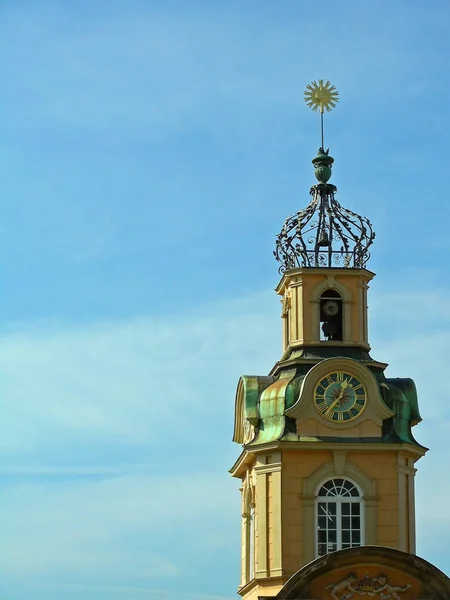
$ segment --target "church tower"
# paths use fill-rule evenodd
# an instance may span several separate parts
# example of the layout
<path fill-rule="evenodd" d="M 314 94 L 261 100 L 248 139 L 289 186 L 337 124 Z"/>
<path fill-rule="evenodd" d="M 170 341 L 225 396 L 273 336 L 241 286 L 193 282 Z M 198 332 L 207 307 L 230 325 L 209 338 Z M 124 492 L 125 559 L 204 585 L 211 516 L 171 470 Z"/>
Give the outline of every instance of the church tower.
<path fill-rule="evenodd" d="M 375 236 L 370 221 L 341 205 L 336 199 L 336 187 L 329 182 L 334 160 L 324 148 L 322 128 L 322 145 L 313 161 L 317 183 L 310 189 L 311 201 L 307 207 L 286 220 L 277 239 L 274 255 L 279 262 L 281 279 L 275 291 L 281 296 L 282 356 L 267 376 L 241 376 L 237 388 L 235 410 L 234 441 L 242 445 L 242 452 L 230 472 L 240 480 L 242 497 L 241 581 L 238 592 L 246 600 L 275 597 L 292 576 L 314 560 L 343 550 L 375 545 L 415 555 L 415 513 L 414 486 L 415 464 L 427 450 L 413 438 L 412 429 L 420 420 L 416 389 L 412 378 L 386 378 L 386 364 L 371 358 L 368 327 L 368 289 L 374 274 L 366 268 Z M 321 81 L 308 87 L 307 100 L 320 111 L 323 125 L 323 109 L 332 107 L 338 99 L 333 87 Z M 366 589 L 381 590 L 376 582 Z M 337 592 L 328 598 L 342 598 Z"/>

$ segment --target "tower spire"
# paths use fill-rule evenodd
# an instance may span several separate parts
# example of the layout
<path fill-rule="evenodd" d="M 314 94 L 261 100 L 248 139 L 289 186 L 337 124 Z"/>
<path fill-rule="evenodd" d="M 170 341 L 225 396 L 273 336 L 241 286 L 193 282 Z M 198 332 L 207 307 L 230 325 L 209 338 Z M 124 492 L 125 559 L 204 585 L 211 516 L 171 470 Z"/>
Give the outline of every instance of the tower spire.
<path fill-rule="evenodd" d="M 415 384 L 410 378 L 387 378 L 384 372 L 387 365 L 371 359 L 368 331 L 368 287 L 375 274 L 364 267 L 375 235 L 369 220 L 340 205 L 335 199 L 336 187 L 330 183 L 333 159 L 323 145 L 323 114 L 337 104 L 337 92 L 329 82 L 309 85 L 304 95 L 309 106 L 321 114 L 321 146 L 313 162 L 316 180 L 310 191 L 312 199 L 307 207 L 286 220 L 277 239 L 275 253 L 282 275 L 275 291 L 281 296 L 282 354 L 268 375 L 241 376 L 236 392 L 234 441 L 243 445 L 242 452 L 230 471 L 239 480 L 242 497 L 241 562 L 241 585 L 238 591 L 243 600 L 321 598 L 342 599 L 370 594 L 406 600 L 411 597 L 450 599 L 450 579 L 438 571 L 429 575 L 415 553 L 414 488 L 415 463 L 427 451 L 413 436 L 412 428 L 421 421 Z M 428 582 L 442 581 L 439 593 Z"/>
<path fill-rule="evenodd" d="M 321 118 L 321 144 L 316 157 L 312 160 L 315 170 L 315 176 L 318 182 L 309 189 L 312 200 L 307 207 L 286 220 L 277 238 L 274 256 L 282 265 L 278 268 L 281 273 L 296 267 L 322 267 L 363 268 L 370 257 L 369 248 L 376 238 L 370 220 L 340 205 L 335 198 L 337 187 L 327 182 L 331 177 L 334 160 L 324 148 L 323 115 L 325 110 L 330 111 L 337 105 L 339 93 L 329 81 L 320 80 L 307 85 L 304 95 L 306 104 L 314 111 L 320 110 Z"/>

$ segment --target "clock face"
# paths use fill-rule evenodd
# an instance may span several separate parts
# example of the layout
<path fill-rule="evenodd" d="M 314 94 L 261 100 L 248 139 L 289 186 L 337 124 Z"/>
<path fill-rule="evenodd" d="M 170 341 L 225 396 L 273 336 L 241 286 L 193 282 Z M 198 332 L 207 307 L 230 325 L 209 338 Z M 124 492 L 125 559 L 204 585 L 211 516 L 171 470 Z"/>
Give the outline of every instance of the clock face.
<path fill-rule="evenodd" d="M 366 391 L 363 385 L 357 378 L 350 374 L 345 372 L 333 372 L 322 377 L 316 386 L 314 393 L 314 399 L 315 405 L 320 414 L 327 419 L 334 422 L 347 422 L 352 420 L 359 416 L 363 410 L 366 404 Z"/>

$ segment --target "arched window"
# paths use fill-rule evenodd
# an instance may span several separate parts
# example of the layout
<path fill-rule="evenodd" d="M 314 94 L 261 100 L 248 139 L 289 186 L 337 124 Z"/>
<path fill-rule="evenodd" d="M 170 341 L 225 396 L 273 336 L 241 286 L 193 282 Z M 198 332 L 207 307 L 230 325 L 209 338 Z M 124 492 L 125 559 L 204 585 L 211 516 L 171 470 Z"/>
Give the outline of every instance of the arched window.
<path fill-rule="evenodd" d="M 334 478 L 329 480 L 320 487 L 317 498 L 317 555 L 321 556 L 334 551 L 364 545 L 363 537 L 364 527 L 363 519 L 364 503 L 360 492 L 356 485 L 346 479 Z"/>
<path fill-rule="evenodd" d="M 343 301 L 341 296 L 336 290 L 328 289 L 323 292 L 320 297 L 320 312 L 321 334 L 321 341 L 343 341 Z"/>

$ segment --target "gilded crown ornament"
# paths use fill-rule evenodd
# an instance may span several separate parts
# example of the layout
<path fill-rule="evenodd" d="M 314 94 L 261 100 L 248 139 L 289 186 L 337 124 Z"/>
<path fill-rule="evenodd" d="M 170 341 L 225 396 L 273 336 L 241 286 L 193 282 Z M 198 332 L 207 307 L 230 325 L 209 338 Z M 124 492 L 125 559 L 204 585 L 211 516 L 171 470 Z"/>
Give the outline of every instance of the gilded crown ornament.
<path fill-rule="evenodd" d="M 324 267 L 363 268 L 370 257 L 369 249 L 375 238 L 375 234 L 369 220 L 340 205 L 335 198 L 337 187 L 327 182 L 331 177 L 334 160 L 324 148 L 323 119 L 324 110 L 330 111 L 337 105 L 339 93 L 333 84 L 319 80 L 308 85 L 304 95 L 306 104 L 314 111 L 319 110 L 321 117 L 321 132 L 322 144 L 316 157 L 312 160 L 315 170 L 315 176 L 318 182 L 310 188 L 312 199 L 308 206 L 286 220 L 276 242 L 275 257 L 281 264 L 279 272 L 299 267 Z"/>

